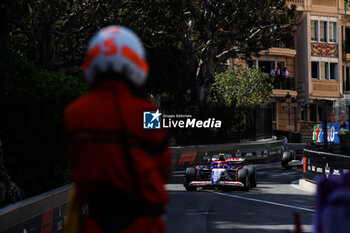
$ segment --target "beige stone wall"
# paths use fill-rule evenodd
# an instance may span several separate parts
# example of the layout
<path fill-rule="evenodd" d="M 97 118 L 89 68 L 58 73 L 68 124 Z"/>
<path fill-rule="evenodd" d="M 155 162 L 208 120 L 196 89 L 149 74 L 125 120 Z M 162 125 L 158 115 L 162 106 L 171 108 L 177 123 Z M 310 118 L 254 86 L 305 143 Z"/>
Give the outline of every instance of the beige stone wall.
<path fill-rule="evenodd" d="M 277 106 L 278 116 L 277 114 L 278 122 L 278 128 L 279 130 L 288 131 L 286 127 L 287 127 L 288 123 L 288 115 L 286 112 L 288 108 L 286 103 L 286 108 L 284 109 L 282 108 L 281 103 L 279 99 L 277 99 Z M 294 122 L 295 116 L 294 111 L 291 106 L 292 111 L 291 109 L 292 112 L 290 116 L 290 121 L 292 123 L 290 124 L 294 126 Z M 294 131 L 293 129 L 292 131 Z"/>
<path fill-rule="evenodd" d="M 341 97 L 340 93 L 340 89 L 339 81 L 333 80 L 318 80 L 314 79 L 316 80 L 312 80 L 312 85 L 313 89 L 311 95 L 315 97 L 335 98 L 337 98 Z"/>
<path fill-rule="evenodd" d="M 312 5 L 327 6 L 332 6 L 336 7 L 337 5 L 337 1 L 335 0 L 312 0 Z"/>
<path fill-rule="evenodd" d="M 239 59 L 234 59 L 234 64 L 241 65 L 243 68 L 244 69 L 248 68 L 247 67 L 247 65 L 244 59 L 238 58 Z"/>
<path fill-rule="evenodd" d="M 293 58 L 287 57 L 286 60 L 286 66 L 289 73 L 289 77 L 290 77 L 294 78 L 295 76 L 295 59 Z"/>

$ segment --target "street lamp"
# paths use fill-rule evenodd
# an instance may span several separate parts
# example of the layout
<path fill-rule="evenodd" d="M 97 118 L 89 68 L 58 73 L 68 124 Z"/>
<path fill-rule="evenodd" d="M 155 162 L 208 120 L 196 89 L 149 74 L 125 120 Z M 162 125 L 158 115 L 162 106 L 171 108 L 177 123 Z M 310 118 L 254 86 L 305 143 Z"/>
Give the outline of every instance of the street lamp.
<path fill-rule="evenodd" d="M 288 142 L 290 142 L 291 136 L 291 129 L 290 116 L 292 113 L 294 111 L 295 114 L 296 112 L 297 104 L 297 100 L 296 98 L 291 96 L 289 92 L 287 92 L 286 96 L 282 98 L 281 99 L 281 106 L 283 109 L 288 115 L 288 129 L 289 131 Z M 286 112 L 285 108 L 288 107 Z M 296 117 L 295 119 L 295 124 L 296 122 Z M 291 110 L 291 106 L 292 108 Z M 294 127 L 295 129 L 295 126 Z"/>

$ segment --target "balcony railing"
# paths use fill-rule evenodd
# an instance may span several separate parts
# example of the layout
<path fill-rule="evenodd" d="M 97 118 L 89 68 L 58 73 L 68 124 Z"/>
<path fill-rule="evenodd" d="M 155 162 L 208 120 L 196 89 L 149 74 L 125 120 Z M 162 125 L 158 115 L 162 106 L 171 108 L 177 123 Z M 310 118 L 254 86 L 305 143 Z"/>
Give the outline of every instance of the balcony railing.
<path fill-rule="evenodd" d="M 289 77 L 285 79 L 279 78 L 275 78 L 274 83 L 273 81 L 274 89 L 291 90 L 296 90 L 295 85 L 295 79 L 293 77 Z"/>
<path fill-rule="evenodd" d="M 292 40 L 286 43 L 287 42 L 280 42 L 276 43 L 271 47 L 276 48 L 283 48 L 294 49 L 294 44 Z"/>

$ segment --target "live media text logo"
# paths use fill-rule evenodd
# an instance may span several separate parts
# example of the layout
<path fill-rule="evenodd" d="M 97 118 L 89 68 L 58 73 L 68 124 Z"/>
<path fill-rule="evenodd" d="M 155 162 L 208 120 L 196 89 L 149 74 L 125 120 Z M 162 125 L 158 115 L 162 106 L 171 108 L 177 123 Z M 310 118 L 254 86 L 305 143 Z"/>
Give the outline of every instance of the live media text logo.
<path fill-rule="evenodd" d="M 155 113 L 155 111 L 147 111 L 143 112 L 143 128 L 146 129 L 160 129 L 161 127 L 161 112 L 160 114 L 158 109 Z"/>
<path fill-rule="evenodd" d="M 189 114 L 164 114 L 160 113 L 159 110 L 155 111 L 143 111 L 143 129 L 150 129 L 173 128 L 221 128 L 221 124 L 222 124 L 221 120 L 217 120 L 214 118 L 208 118 L 205 120 L 199 120 L 193 117 Z"/>

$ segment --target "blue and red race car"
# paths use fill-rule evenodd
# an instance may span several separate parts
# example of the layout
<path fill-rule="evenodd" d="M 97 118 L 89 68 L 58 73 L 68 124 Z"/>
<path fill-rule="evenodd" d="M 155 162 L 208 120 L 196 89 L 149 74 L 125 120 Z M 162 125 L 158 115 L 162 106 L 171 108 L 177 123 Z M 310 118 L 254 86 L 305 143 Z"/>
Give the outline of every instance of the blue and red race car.
<path fill-rule="evenodd" d="M 185 173 L 184 180 L 184 186 L 187 191 L 195 191 L 199 187 L 208 188 L 212 187 L 225 189 L 226 188 L 233 188 L 237 187 L 241 188 L 246 191 L 248 191 L 253 187 L 257 187 L 257 169 L 253 166 L 244 166 L 244 159 L 239 157 L 234 157 L 230 154 L 218 154 L 212 156 L 207 165 L 196 165 L 196 166 L 187 168 Z"/>

